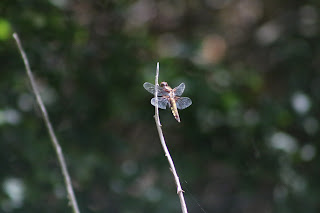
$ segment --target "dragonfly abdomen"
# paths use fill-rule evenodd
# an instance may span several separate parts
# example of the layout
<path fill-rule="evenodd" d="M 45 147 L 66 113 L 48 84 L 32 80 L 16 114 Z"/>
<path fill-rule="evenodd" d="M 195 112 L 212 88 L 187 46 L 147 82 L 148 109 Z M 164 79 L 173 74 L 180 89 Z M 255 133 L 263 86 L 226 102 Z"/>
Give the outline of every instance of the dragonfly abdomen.
<path fill-rule="evenodd" d="M 170 106 L 172 113 L 177 121 L 180 122 L 180 119 L 176 104 L 175 100 L 172 98 L 170 98 L 171 108 Z"/>

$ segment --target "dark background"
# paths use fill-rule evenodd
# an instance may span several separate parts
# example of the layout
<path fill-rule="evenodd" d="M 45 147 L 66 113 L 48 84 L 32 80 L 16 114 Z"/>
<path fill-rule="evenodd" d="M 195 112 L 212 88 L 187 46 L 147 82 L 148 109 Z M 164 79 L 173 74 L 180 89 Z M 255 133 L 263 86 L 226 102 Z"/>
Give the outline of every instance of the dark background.
<path fill-rule="evenodd" d="M 193 103 L 189 108 L 180 111 L 181 123 L 176 122 L 170 111 L 160 110 L 160 116 L 166 140 L 182 183 L 189 212 L 223 213 L 255 213 L 259 212 L 308 213 L 320 212 L 319 104 L 320 100 L 320 18 L 319 1 L 283 0 L 244 0 L 168 1 L 142 0 L 138 1 L 32 0 L 0 0 L 0 212 L 16 213 L 71 212 L 66 195 L 63 179 L 56 156 L 30 87 L 22 60 L 12 36 L 17 31 L 22 41 L 57 135 L 63 149 L 81 212 L 139 213 L 144 212 L 181 212 L 174 181 L 159 141 L 153 117 L 154 109 L 150 103 L 152 96 L 142 86 L 145 81 L 154 82 L 156 62 L 160 62 L 160 81 L 167 81 L 173 88 L 183 81 L 187 86 L 183 95 L 191 98 Z"/>

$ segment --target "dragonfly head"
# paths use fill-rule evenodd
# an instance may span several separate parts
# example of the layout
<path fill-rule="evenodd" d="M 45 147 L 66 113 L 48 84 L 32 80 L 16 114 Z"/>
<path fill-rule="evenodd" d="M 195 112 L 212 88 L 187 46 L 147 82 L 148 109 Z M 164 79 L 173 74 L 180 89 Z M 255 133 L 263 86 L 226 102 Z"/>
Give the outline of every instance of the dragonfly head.
<path fill-rule="evenodd" d="M 161 82 L 160 85 L 162 87 L 167 87 L 168 85 L 168 83 L 166 82 Z"/>

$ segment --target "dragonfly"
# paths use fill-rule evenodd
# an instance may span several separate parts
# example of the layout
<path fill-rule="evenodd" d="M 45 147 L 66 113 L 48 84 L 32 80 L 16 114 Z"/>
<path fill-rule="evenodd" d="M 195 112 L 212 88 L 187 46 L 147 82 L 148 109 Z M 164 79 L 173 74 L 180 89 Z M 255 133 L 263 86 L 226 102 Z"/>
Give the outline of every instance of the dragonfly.
<path fill-rule="evenodd" d="M 187 97 L 180 97 L 184 91 L 185 89 L 185 84 L 183 83 L 173 89 L 169 86 L 167 82 L 162 82 L 161 81 L 160 86 L 151 84 L 152 83 L 146 82 L 142 86 L 149 92 L 155 95 L 156 89 L 157 91 L 157 95 L 158 97 L 154 98 L 151 99 L 151 104 L 156 107 L 156 98 L 157 98 L 158 102 L 158 107 L 161 109 L 166 109 L 168 105 L 171 109 L 173 115 L 178 122 L 181 122 L 178 111 L 178 109 L 184 109 L 190 106 L 192 103 L 191 99 Z"/>

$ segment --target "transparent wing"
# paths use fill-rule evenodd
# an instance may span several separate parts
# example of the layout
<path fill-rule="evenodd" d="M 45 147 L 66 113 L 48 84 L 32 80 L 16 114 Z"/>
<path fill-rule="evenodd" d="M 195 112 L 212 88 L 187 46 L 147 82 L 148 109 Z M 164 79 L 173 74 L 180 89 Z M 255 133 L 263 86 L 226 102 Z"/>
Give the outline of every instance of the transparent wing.
<path fill-rule="evenodd" d="M 158 90 L 158 96 L 161 96 L 169 94 L 167 92 L 163 90 L 164 89 L 158 86 L 156 86 L 148 82 L 145 82 L 143 85 L 143 86 L 146 90 L 152 94 L 155 94 L 155 88 L 159 89 Z"/>
<path fill-rule="evenodd" d="M 187 97 L 177 97 L 176 100 L 176 104 L 178 109 L 184 109 L 190 106 L 192 103 L 191 99 Z"/>
<path fill-rule="evenodd" d="M 169 104 L 169 100 L 167 98 L 161 97 L 156 98 L 158 99 L 158 107 L 162 109 L 166 109 L 166 106 L 171 104 Z M 156 99 L 154 98 L 151 99 L 151 104 L 154 106 L 156 106 Z"/>
<path fill-rule="evenodd" d="M 180 85 L 174 88 L 174 92 L 176 96 L 181 96 L 185 89 L 185 85 L 186 84 L 182 83 Z"/>

